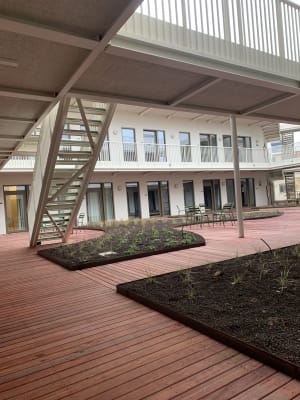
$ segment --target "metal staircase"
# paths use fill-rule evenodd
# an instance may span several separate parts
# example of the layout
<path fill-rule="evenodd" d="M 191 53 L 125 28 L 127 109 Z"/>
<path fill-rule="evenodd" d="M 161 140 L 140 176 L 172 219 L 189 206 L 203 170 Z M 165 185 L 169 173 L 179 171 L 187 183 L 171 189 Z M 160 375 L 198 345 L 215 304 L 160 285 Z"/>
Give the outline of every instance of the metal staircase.
<path fill-rule="evenodd" d="M 57 105 L 46 118 L 41 128 L 41 135 L 35 168 L 29 206 L 29 221 L 30 245 L 33 246 L 47 240 L 61 240 L 65 242 L 71 232 L 91 175 L 93 171 L 115 109 L 114 105 L 106 104 L 71 98 L 66 98 Z"/>

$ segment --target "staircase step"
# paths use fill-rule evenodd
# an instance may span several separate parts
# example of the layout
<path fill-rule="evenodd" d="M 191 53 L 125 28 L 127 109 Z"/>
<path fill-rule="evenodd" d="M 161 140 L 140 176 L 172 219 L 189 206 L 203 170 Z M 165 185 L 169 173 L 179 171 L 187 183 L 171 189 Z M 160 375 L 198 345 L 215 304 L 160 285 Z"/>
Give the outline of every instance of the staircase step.
<path fill-rule="evenodd" d="M 86 158 L 86 156 L 89 156 L 93 153 L 90 151 L 79 151 L 81 150 L 73 151 L 65 151 L 61 150 L 58 152 L 58 156 L 61 157 L 76 157 L 80 158 L 82 157 Z"/>
<path fill-rule="evenodd" d="M 65 124 L 79 125 L 84 126 L 84 122 L 83 121 L 80 117 L 76 118 L 68 116 L 67 117 L 65 121 Z M 102 119 L 91 119 L 87 118 L 87 121 L 90 126 L 97 126 L 97 127 L 101 125 L 102 123 Z"/>
<path fill-rule="evenodd" d="M 85 106 L 83 105 L 84 110 L 86 114 L 100 115 L 104 115 L 106 111 L 104 108 L 97 107 L 93 107 Z M 74 112 L 80 113 L 78 106 L 77 106 L 74 105 L 69 107 L 69 112 L 73 113 Z"/>

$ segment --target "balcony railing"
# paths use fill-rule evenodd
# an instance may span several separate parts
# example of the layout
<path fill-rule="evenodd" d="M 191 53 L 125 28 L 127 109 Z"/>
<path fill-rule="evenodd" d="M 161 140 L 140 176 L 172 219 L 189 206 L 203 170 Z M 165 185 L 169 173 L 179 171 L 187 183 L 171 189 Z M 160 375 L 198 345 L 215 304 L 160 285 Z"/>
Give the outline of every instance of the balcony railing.
<path fill-rule="evenodd" d="M 189 51 L 215 60 L 226 61 L 236 65 L 242 65 L 263 71 L 295 79 L 299 79 L 300 45 L 299 35 L 300 17 L 300 7 L 287 0 L 168 0 L 144 0 L 136 12 L 119 32 L 119 36 L 126 37 L 179 50 Z"/>
<path fill-rule="evenodd" d="M 127 169 L 134 168 L 140 168 L 153 169 L 171 167 L 183 169 L 186 168 L 210 168 L 213 166 L 219 168 L 231 166 L 233 161 L 232 156 L 232 148 L 228 148 L 212 146 L 178 145 L 155 144 L 135 143 L 105 142 L 99 156 L 98 167 L 118 167 Z M 268 155 L 265 149 L 259 148 L 239 148 L 239 159 L 241 163 L 250 163 L 256 165 L 269 163 Z"/>
<path fill-rule="evenodd" d="M 173 168 L 178 170 L 191 169 L 233 169 L 233 159 L 232 148 L 226 147 L 186 145 L 182 146 L 178 145 L 172 145 L 112 142 L 109 142 L 104 142 L 96 167 L 108 170 L 117 168 L 125 170 L 140 169 L 152 170 Z M 282 147 L 280 153 L 272 154 L 267 151 L 266 148 L 239 148 L 239 159 L 241 169 L 246 168 L 258 169 L 262 168 L 286 166 L 290 164 L 300 163 L 300 152 L 298 148 Z M 4 168 L 4 170 L 32 170 L 34 166 L 34 156 L 13 156 Z"/>

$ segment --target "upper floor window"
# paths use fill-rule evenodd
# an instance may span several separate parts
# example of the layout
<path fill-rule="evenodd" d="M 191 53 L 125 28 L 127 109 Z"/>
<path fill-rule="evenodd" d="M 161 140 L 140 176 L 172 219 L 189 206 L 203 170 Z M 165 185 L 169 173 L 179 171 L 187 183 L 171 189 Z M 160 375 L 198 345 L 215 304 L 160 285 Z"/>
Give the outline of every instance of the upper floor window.
<path fill-rule="evenodd" d="M 201 156 L 201 161 L 206 162 L 218 162 L 217 143 L 217 135 L 215 134 L 200 134 L 200 138 Z"/>
<path fill-rule="evenodd" d="M 132 128 L 122 128 L 122 133 L 123 153 L 124 161 L 136 161 L 137 159 L 136 143 L 135 136 L 135 130 Z"/>
<path fill-rule="evenodd" d="M 166 153 L 165 140 L 165 132 L 160 130 L 144 130 L 143 133 L 144 142 L 145 156 L 145 160 L 151 162 L 156 161 L 163 162 L 167 161 Z"/>
<path fill-rule="evenodd" d="M 181 132 L 179 133 L 180 141 L 181 160 L 183 162 L 191 162 L 191 156 L 190 137 L 190 133 L 188 132 Z"/>
<path fill-rule="evenodd" d="M 237 139 L 237 144 L 239 148 L 239 161 L 242 162 L 252 162 L 252 148 L 251 137 L 245 136 L 238 136 Z M 229 135 L 223 135 L 223 144 L 225 155 L 225 161 L 227 162 L 231 162 L 232 160 L 232 137 Z"/>

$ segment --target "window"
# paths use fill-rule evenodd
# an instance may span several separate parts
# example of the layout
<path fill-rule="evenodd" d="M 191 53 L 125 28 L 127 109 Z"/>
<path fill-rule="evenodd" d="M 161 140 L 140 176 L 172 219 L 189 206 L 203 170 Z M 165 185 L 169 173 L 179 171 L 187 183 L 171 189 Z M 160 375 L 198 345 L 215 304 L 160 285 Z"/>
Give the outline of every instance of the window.
<path fill-rule="evenodd" d="M 190 133 L 188 132 L 181 132 L 179 133 L 180 139 L 180 143 L 181 157 L 181 161 L 184 162 L 191 162 L 191 154 L 190 137 Z"/>
<path fill-rule="evenodd" d="M 252 162 L 253 159 L 252 154 L 252 150 L 251 137 L 238 136 L 237 139 L 237 143 L 239 150 L 239 161 L 242 162 Z M 223 144 L 225 155 L 225 162 L 231 162 L 233 161 L 232 150 L 232 139 L 230 135 L 223 135 Z"/>
<path fill-rule="evenodd" d="M 200 134 L 200 138 L 201 156 L 201 161 L 204 162 L 218 162 L 217 145 L 217 135 L 213 134 Z"/>
<path fill-rule="evenodd" d="M 164 131 L 144 130 L 143 134 L 144 134 L 145 161 L 150 162 L 166 162 L 167 160 L 166 154 L 165 139 L 165 135 Z"/>
<path fill-rule="evenodd" d="M 113 194 L 112 191 L 112 183 L 93 183 L 88 185 L 86 196 L 87 202 L 87 214 L 88 222 L 92 223 L 113 220 L 114 218 Z"/>
<path fill-rule="evenodd" d="M 131 128 L 122 128 L 122 133 L 123 151 L 123 155 L 124 161 L 137 161 L 136 143 L 135 140 L 135 130 Z"/>
<path fill-rule="evenodd" d="M 285 193 L 286 192 L 286 188 L 285 183 L 280 183 L 279 186 L 279 192 L 281 193 Z"/>

